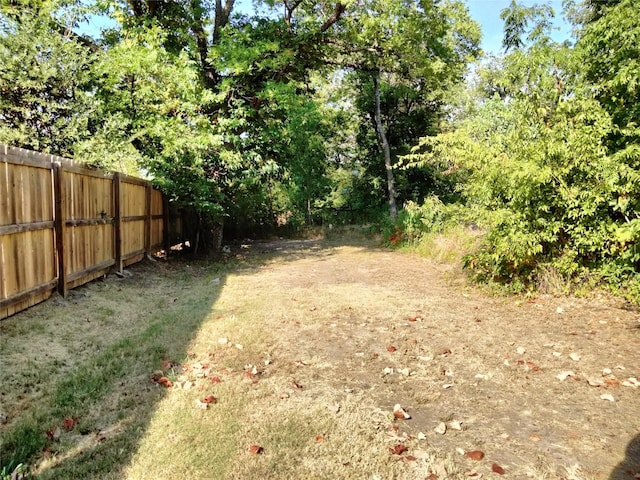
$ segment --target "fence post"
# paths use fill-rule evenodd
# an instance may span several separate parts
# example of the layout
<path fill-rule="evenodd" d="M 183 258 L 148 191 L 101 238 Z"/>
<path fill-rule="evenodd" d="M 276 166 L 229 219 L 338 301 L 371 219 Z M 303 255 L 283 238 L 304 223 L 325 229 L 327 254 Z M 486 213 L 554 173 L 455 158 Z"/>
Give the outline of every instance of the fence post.
<path fill-rule="evenodd" d="M 145 256 L 151 255 L 151 247 L 152 237 L 151 233 L 152 225 L 152 185 L 147 182 L 146 187 L 145 220 Z"/>
<path fill-rule="evenodd" d="M 113 204 L 114 212 L 114 229 L 115 267 L 120 274 L 123 270 L 122 251 L 122 218 L 121 211 L 122 207 L 121 196 L 121 175 L 117 171 L 113 176 L 113 194 L 114 206 Z"/>
<path fill-rule="evenodd" d="M 170 227 L 169 200 L 168 195 L 162 194 L 163 206 L 163 246 L 166 256 L 168 257 L 171 245 L 170 244 L 171 241 L 170 236 Z"/>
<path fill-rule="evenodd" d="M 61 296 L 66 297 L 68 292 L 67 281 L 65 255 L 65 241 L 66 219 L 64 215 L 66 208 L 66 198 L 63 185 L 63 166 L 58 162 L 53 163 L 54 183 L 55 211 L 54 210 L 55 219 L 54 224 L 56 248 L 58 277 L 58 291 Z"/>

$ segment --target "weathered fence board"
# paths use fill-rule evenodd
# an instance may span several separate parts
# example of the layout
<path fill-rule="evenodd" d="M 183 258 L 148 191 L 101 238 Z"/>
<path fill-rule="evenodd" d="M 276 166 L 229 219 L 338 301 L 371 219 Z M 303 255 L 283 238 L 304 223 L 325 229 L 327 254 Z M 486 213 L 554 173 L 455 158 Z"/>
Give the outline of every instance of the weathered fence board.
<path fill-rule="evenodd" d="M 51 165 L 51 156 L 43 155 L 30 152 L 24 155 L 19 155 L 12 149 L 0 146 L 0 318 L 7 316 L 49 297 L 56 285 L 56 269 Z"/>
<path fill-rule="evenodd" d="M 103 275 L 113 268 L 119 269 L 141 260 L 145 255 L 161 249 L 166 238 L 168 225 L 168 203 L 160 191 L 154 190 L 149 182 L 117 173 L 113 175 L 87 168 L 68 159 L 0 145 L 0 319 L 48 298 L 56 288 L 64 296 L 69 290 Z"/>

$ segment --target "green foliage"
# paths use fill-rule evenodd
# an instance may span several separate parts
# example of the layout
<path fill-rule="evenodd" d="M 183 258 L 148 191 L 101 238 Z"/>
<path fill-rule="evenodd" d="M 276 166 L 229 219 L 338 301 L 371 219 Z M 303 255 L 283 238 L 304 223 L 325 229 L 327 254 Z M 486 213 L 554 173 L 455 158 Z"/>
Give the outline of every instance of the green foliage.
<path fill-rule="evenodd" d="M 93 107 L 91 96 L 88 92 L 90 79 L 88 72 L 92 59 L 92 53 L 71 34 L 61 34 L 51 15 L 52 7 L 46 4 L 34 9 L 38 13 L 32 13 L 31 9 L 3 11 L 0 15 L 0 63 L 2 67 L 0 74 L 0 142 L 16 146 L 62 155 L 70 155 L 74 144 L 88 137 L 87 125 L 89 114 Z"/>
<path fill-rule="evenodd" d="M 609 147 L 611 135 L 618 131 L 616 115 L 602 99 L 603 90 L 613 83 L 633 90 L 634 79 L 603 79 L 602 88 L 593 88 L 581 74 L 586 49 L 578 50 L 554 44 L 544 35 L 539 34 L 536 41 L 526 48 L 517 48 L 495 67 L 490 65 L 477 77 L 475 102 L 461 104 L 456 112 L 456 129 L 437 136 L 424 138 L 406 159 L 413 168 L 433 167 L 452 178 L 468 209 L 476 212 L 475 221 L 487 230 L 478 251 L 466 257 L 465 264 L 482 279 L 509 282 L 515 290 L 533 287 L 539 277 L 552 270 L 565 279 L 579 279 L 589 271 L 615 285 L 624 279 L 637 278 L 640 257 L 637 245 L 640 233 L 634 200 L 638 195 L 638 148 L 626 136 L 624 148 L 612 154 Z M 609 42 L 611 55 L 616 55 L 621 47 Z M 618 8 L 631 5 L 623 2 Z"/>

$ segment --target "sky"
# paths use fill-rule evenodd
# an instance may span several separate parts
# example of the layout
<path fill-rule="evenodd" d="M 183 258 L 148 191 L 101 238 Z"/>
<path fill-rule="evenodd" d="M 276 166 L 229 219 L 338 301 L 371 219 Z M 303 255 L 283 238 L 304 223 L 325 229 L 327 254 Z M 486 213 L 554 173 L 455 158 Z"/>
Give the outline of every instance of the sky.
<path fill-rule="evenodd" d="M 468 7 L 471 17 L 481 25 L 483 34 L 481 46 L 486 53 L 492 53 L 496 54 L 500 53 L 503 34 L 503 23 L 500 17 L 500 12 L 509 5 L 511 0 L 464 0 Z M 554 26 L 557 30 L 553 31 L 552 38 L 557 41 L 562 41 L 570 38 L 570 31 L 571 27 L 562 19 L 562 0 L 518 0 L 519 4 L 529 7 L 535 4 L 543 4 L 550 5 L 553 9 L 556 15 Z"/>
<path fill-rule="evenodd" d="M 509 5 L 510 0 L 462 0 L 467 4 L 471 17 L 481 25 L 483 36 L 481 46 L 485 53 L 501 54 L 501 44 L 503 36 L 503 23 L 500 17 L 500 12 Z M 552 36 L 556 41 L 562 41 L 568 39 L 570 35 L 570 26 L 562 18 L 562 0 L 518 0 L 523 6 L 531 6 L 535 4 L 546 4 L 551 6 L 556 14 L 555 30 Z M 104 19 L 94 17 L 87 23 L 80 26 L 79 33 L 92 36 L 97 36 L 101 27 L 109 26 Z M 250 4 L 249 0 L 240 0 L 238 4 Z"/>

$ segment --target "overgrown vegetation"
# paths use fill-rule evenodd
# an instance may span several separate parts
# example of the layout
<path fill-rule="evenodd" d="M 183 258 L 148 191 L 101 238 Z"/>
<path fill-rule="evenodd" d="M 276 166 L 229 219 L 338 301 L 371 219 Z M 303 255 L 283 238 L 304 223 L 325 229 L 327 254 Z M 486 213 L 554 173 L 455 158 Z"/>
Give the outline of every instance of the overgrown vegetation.
<path fill-rule="evenodd" d="M 446 132 L 423 139 L 406 159 L 409 168 L 433 168 L 450 179 L 460 197 L 457 205 L 425 203 L 418 221 L 423 233 L 442 227 L 454 212 L 463 220 L 472 220 L 486 231 L 480 248 L 466 257 L 465 264 L 482 280 L 505 282 L 517 291 L 535 288 L 550 272 L 562 279 L 562 285 L 585 281 L 603 282 L 618 290 L 624 283 L 624 292 L 636 299 L 640 291 L 637 205 L 638 171 L 637 88 L 640 71 L 630 58 L 637 56 L 640 28 L 628 20 L 639 12 L 636 2 L 612 2 L 595 20 L 588 14 L 594 7 L 586 2 L 575 45 L 554 43 L 548 35 L 550 9 L 526 8 L 514 4 L 502 14 L 506 21 L 505 55 L 478 67 L 461 102 L 451 111 L 451 120 Z M 415 237 L 416 207 L 411 204 L 401 228 L 411 237 Z M 433 218 L 442 218 L 434 227 Z"/>
<path fill-rule="evenodd" d="M 462 3 L 427 0 L 369 0 L 361 3 L 264 1 L 251 10 L 239 10 L 234 2 L 183 2 L 35 0 L 1 3 L 0 58 L 4 66 L 0 79 L 0 142 L 70 156 L 100 167 L 148 175 L 179 205 L 190 211 L 189 229 L 203 247 L 216 248 L 214 235 L 224 224 L 227 236 L 242 237 L 297 230 L 307 225 L 374 222 L 392 245 L 418 242 L 422 236 L 471 225 L 484 235 L 476 248 L 465 256 L 465 264 L 481 281 L 498 281 L 519 292 L 536 288 L 551 274 L 567 289 L 573 281 L 622 285 L 633 299 L 640 293 L 639 144 L 640 68 L 637 63 L 640 28 L 635 21 L 640 8 L 634 0 L 589 0 L 565 2 L 565 16 L 574 23 L 574 40 L 556 44 L 549 34 L 554 11 L 545 5 L 523 6 L 514 1 L 501 14 L 505 22 L 504 55 L 478 59 L 479 29 Z M 79 23 L 94 15 L 110 20 L 109 27 L 89 38 L 77 35 Z"/>

